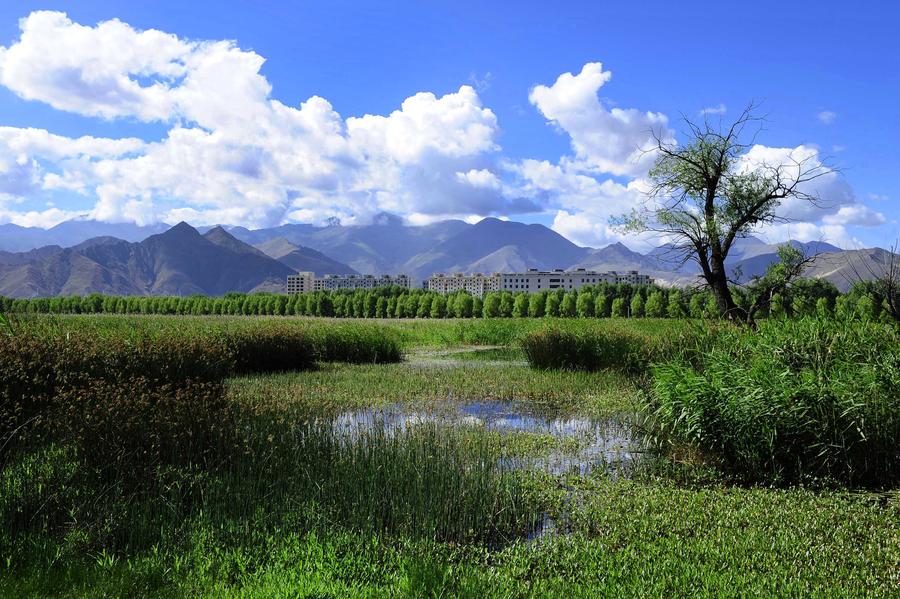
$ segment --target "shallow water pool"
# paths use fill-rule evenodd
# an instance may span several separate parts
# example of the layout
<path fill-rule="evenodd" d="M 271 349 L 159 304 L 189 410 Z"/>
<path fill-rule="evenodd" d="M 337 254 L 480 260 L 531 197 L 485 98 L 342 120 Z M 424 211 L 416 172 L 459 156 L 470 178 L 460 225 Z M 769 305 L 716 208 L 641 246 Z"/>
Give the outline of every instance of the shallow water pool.
<path fill-rule="evenodd" d="M 503 465 L 512 469 L 535 468 L 554 474 L 586 474 L 599 468 L 612 475 L 628 476 L 636 460 L 643 452 L 641 439 L 627 419 L 596 420 L 579 416 L 547 417 L 531 413 L 512 402 L 486 401 L 449 401 L 428 409 L 415 409 L 400 405 L 347 411 L 338 415 L 332 422 L 335 432 L 352 439 L 360 434 L 372 431 L 402 432 L 426 423 L 452 427 L 469 427 L 508 434 L 521 433 L 550 436 L 556 441 L 550 450 L 534 455 L 517 456 L 502 458 Z"/>

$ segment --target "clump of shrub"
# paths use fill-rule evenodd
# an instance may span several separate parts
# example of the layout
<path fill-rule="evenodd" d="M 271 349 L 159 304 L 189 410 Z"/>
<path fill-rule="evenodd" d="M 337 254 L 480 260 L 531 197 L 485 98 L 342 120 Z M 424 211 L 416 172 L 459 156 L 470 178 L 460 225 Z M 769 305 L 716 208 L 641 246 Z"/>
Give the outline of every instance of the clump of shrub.
<path fill-rule="evenodd" d="M 386 327 L 361 323 L 333 324 L 310 326 L 293 322 L 266 321 L 254 326 L 244 326 L 224 331 L 225 340 L 233 352 L 235 362 L 234 373 L 239 374 L 308 370 L 314 367 L 317 361 L 332 361 L 352 363 L 386 363 L 399 362 L 402 358 L 399 336 Z"/>
<path fill-rule="evenodd" d="M 95 467 L 119 470 L 133 478 L 159 465 L 180 462 L 200 463 L 209 457 L 211 448 L 220 446 L 222 440 L 218 437 L 229 421 L 229 409 L 225 398 L 223 380 L 233 369 L 234 361 L 230 349 L 222 340 L 172 337 L 130 339 L 101 337 L 95 333 L 69 333 L 65 335 L 37 335 L 28 332 L 0 338 L 0 460 L 17 451 L 56 443 L 77 448 L 80 456 Z"/>
<path fill-rule="evenodd" d="M 671 353 L 692 345 L 696 336 L 692 331 L 687 330 L 667 335 L 652 335 L 622 328 L 572 330 L 568 328 L 550 327 L 522 335 L 520 342 L 530 366 L 534 368 L 594 371 L 604 369 L 616 369 L 635 374 L 643 373 L 651 363 Z"/>
<path fill-rule="evenodd" d="M 627 340 L 620 336 L 611 337 L 603 333 L 595 332 L 588 334 L 553 328 L 535 331 L 523 336 L 520 341 L 528 362 L 533 368 L 548 369 L 583 370 L 592 371 L 619 365 L 629 350 Z"/>
<path fill-rule="evenodd" d="M 783 484 L 817 481 L 879 487 L 895 485 L 900 478 L 900 339 L 897 329 L 871 323 L 849 323 L 831 320 L 807 319 L 799 321 L 762 322 L 757 333 L 740 329 L 722 329 L 692 355 L 679 355 L 652 368 L 652 392 L 647 406 L 662 439 L 688 443 L 718 459 L 723 467 L 741 481 Z"/>
<path fill-rule="evenodd" d="M 322 350 L 314 336 L 308 330 L 287 324 L 266 323 L 265 325 L 239 329 L 225 333 L 224 340 L 232 355 L 234 363 L 231 371 L 235 374 L 245 374 L 299 370 L 307 370 L 313 368 Z"/>
<path fill-rule="evenodd" d="M 64 335 L 39 335 L 26 332 L 21 334 L 0 337 L 0 435 L 7 450 L 13 448 L 16 439 L 41 437 L 60 434 L 60 422 L 71 424 L 73 418 L 92 418 L 89 413 L 74 413 L 64 404 L 76 390 L 85 390 L 99 383 L 121 386 L 125 400 L 138 388 L 132 386 L 135 381 L 144 381 L 147 386 L 175 386 L 220 383 L 233 368 L 232 354 L 224 342 L 213 339 L 194 339 L 183 337 L 144 339 L 103 338 L 94 333 L 68 333 Z M 68 415 L 64 419 L 59 413 L 64 407 Z"/>
<path fill-rule="evenodd" d="M 517 319 L 485 319 L 481 320 L 461 321 L 455 324 L 455 333 L 452 343 L 474 345 L 508 345 L 514 343 L 521 333 L 522 329 L 528 326 L 528 322 Z"/>
<path fill-rule="evenodd" d="M 320 360 L 353 363 L 391 363 L 398 362 L 403 358 L 399 336 L 385 327 L 358 323 L 348 324 L 325 326 L 314 329 L 313 337 L 317 346 L 317 355 Z"/>

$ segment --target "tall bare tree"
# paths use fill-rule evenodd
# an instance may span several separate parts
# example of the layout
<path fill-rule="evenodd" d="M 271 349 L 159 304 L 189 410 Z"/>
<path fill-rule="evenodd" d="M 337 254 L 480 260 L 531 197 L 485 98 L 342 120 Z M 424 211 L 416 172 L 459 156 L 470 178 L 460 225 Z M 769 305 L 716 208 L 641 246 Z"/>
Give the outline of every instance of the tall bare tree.
<path fill-rule="evenodd" d="M 719 312 L 725 318 L 747 321 L 747 313 L 737 306 L 730 290 L 726 261 L 735 241 L 750 234 L 758 226 L 787 220 L 778 215 L 777 208 L 787 198 L 819 205 L 821 199 L 811 190 L 811 182 L 835 171 L 812 156 L 790 156 L 781 164 L 745 164 L 740 159 L 754 144 L 763 119 L 755 114 L 755 106 L 750 104 L 731 125 L 713 124 L 707 119 L 698 124 L 684 117 L 686 142 L 679 144 L 654 131 L 658 155 L 649 173 L 651 186 L 644 205 L 630 214 L 613 220 L 621 229 L 632 232 L 652 232 L 660 234 L 672 244 L 673 257 L 682 264 L 689 260 L 697 262 L 704 280 L 715 296 Z"/>

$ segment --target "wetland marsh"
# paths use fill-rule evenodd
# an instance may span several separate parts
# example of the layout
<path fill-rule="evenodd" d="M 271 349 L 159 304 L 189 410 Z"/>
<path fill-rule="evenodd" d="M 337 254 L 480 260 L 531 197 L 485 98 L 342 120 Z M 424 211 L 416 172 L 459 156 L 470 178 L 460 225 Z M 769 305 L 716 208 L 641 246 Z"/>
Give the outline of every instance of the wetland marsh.
<path fill-rule="evenodd" d="M 273 596 L 643 596 L 752 594 L 892 597 L 900 584 L 900 505 L 894 489 L 738 484 L 701 450 L 687 448 L 661 453 L 645 434 L 648 379 L 613 367 L 594 372 L 530 368 L 518 339 L 536 325 L 508 320 L 346 324 L 302 318 L 270 325 L 265 319 L 71 317 L 52 323 L 20 323 L 21 330 L 42 328 L 41 349 L 51 329 L 75 345 L 100 337 L 210 339 L 226 359 L 232 346 L 278 360 L 278 351 L 310 351 L 302 369 L 231 374 L 219 381 L 221 400 L 199 402 L 194 381 L 185 380 L 172 397 L 141 391 L 143 382 L 132 383 L 133 395 L 147 400 L 103 403 L 127 423 L 131 417 L 160 429 L 161 448 L 152 437 L 139 447 L 113 434 L 117 420 L 58 431 L 17 430 L 5 448 L 0 507 L 7 524 L 0 543 L 7 568 L 0 578 L 3 595 L 34 596 L 268 597 Z M 136 342 L 97 354 L 122 365 L 150 351 Z M 271 335 L 253 345 L 239 339 L 269 326 L 292 328 L 290 348 Z M 644 320 L 630 330 L 639 336 L 669 335 L 677 324 Z M 582 329 L 616 331 L 632 323 L 587 321 Z M 188 360 L 196 346 L 176 342 L 166 352 Z M 179 438 L 166 423 L 181 422 L 182 414 L 196 425 Z M 197 358 L 216 376 L 209 352 Z M 73 414 L 48 408 L 47 420 Z M 105 445 L 92 444 L 85 431 L 103 437 Z M 137 449 L 155 452 L 151 461 L 134 454 Z M 6 370 L 7 386 L 19 371 Z M 265 364 L 258 356 L 243 364 Z M 366 354 L 367 343 L 381 349 Z"/>

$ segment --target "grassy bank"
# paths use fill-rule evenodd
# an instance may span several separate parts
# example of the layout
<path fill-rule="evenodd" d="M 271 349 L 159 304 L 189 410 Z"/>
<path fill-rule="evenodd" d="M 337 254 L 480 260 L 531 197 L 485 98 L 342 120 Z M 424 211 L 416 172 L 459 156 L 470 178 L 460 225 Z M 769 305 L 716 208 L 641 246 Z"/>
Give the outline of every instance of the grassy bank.
<path fill-rule="evenodd" d="M 432 362 L 422 359 L 414 362 L 392 365 L 325 365 L 313 372 L 244 377 L 231 380 L 229 384 L 233 397 L 243 405 L 266 406 L 315 414 L 334 414 L 349 409 L 365 407 L 381 407 L 398 404 L 414 407 L 428 407 L 448 401 L 514 401 L 531 411 L 547 414 L 578 414 L 601 418 L 637 409 L 639 396 L 631 381 L 616 373 L 591 374 L 578 372 L 533 372 L 523 365 L 498 366 L 474 361 L 468 364 L 447 366 L 439 360 Z"/>

